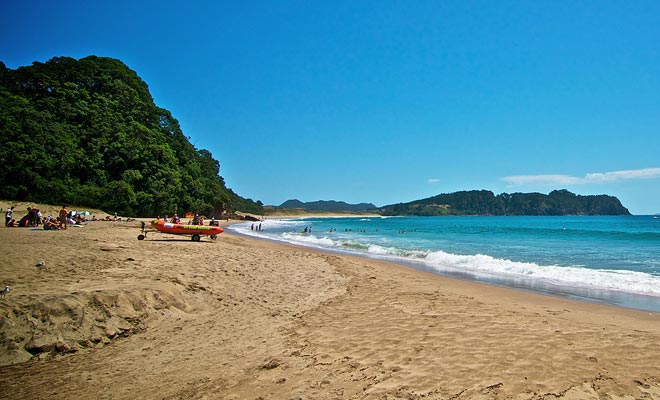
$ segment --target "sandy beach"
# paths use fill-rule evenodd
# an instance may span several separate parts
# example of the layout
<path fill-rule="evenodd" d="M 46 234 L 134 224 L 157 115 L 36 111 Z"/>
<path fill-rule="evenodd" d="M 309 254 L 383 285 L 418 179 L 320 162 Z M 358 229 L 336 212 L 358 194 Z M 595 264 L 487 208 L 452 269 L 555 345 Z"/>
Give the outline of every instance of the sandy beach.
<path fill-rule="evenodd" d="M 0 284 L 11 290 L 0 302 L 0 382 L 5 399 L 527 399 L 660 399 L 660 314 L 580 302 L 447 278 L 385 262 L 326 253 L 224 233 L 215 241 L 205 238 L 195 244 L 186 237 L 150 233 L 145 241 L 138 241 L 139 222 L 95 222 L 61 231 L 0 228 Z"/>

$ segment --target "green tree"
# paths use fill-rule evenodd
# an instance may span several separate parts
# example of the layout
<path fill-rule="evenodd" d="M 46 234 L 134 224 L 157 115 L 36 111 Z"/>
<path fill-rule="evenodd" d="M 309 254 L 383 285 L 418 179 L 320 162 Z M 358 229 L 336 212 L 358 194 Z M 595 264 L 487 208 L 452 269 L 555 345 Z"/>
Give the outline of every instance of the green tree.
<path fill-rule="evenodd" d="M 91 56 L 78 60 L 68 57 L 55 57 L 45 63 L 36 62 L 29 66 L 10 70 L 0 61 L 0 135 L 3 144 L 0 148 L 0 198 L 55 203 L 73 203 L 128 215 L 147 216 L 178 211 L 197 210 L 207 214 L 217 213 L 227 207 L 246 212 L 263 213 L 262 205 L 241 197 L 228 189 L 219 173 L 220 164 L 207 150 L 195 148 L 183 133 L 177 121 L 170 112 L 155 105 L 146 83 L 118 59 Z"/>

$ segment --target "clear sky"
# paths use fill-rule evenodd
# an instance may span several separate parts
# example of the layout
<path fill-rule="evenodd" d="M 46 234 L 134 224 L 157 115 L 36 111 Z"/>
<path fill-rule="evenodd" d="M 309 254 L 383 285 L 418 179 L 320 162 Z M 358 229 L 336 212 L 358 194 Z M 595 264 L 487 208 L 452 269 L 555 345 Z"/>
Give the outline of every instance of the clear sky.
<path fill-rule="evenodd" d="M 460 190 L 487 189 L 496 192 L 546 192 L 564 188 L 579 194 L 613 194 L 635 214 L 660 213 L 660 1 L 369 1 L 111 1 L 5 1 L 0 14 L 0 58 L 10 69 L 59 56 L 81 57 L 92 55 L 120 58 L 147 82 L 157 105 L 170 109 L 195 147 L 209 149 L 218 161 L 227 184 L 242 196 L 277 205 L 290 198 L 374 203 L 379 206 Z"/>

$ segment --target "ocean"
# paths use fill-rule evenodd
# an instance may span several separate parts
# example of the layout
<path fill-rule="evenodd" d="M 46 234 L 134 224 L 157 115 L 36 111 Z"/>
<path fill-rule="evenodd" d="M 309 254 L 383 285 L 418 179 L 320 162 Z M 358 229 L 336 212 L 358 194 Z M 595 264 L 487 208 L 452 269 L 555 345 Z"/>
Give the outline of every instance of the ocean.
<path fill-rule="evenodd" d="M 392 261 L 435 273 L 453 277 L 582 300 L 645 310 L 660 312 L 660 219 L 649 216 L 499 217 L 368 217 L 333 218 L 270 219 L 260 222 L 239 223 L 228 228 L 237 233 L 329 251 Z"/>

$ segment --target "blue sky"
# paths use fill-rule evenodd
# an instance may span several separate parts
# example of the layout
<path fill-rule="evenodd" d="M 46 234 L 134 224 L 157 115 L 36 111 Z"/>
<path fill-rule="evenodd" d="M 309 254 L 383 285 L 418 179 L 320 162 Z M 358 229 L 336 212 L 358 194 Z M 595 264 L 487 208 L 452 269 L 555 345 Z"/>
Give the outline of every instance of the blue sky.
<path fill-rule="evenodd" d="M 221 162 L 221 173 L 230 187 L 243 196 L 276 205 L 290 198 L 392 204 L 459 190 L 486 189 L 498 192 L 544 192 L 565 188 L 580 194 L 615 194 L 635 215 L 660 211 L 660 1 L 334 1 L 184 2 L 164 1 L 25 1 L 4 3 L 0 23 L 0 58 L 10 69 L 59 56 L 79 58 L 93 54 L 121 59 L 148 83 L 156 104 L 171 111 L 196 147 L 208 149 Z"/>

